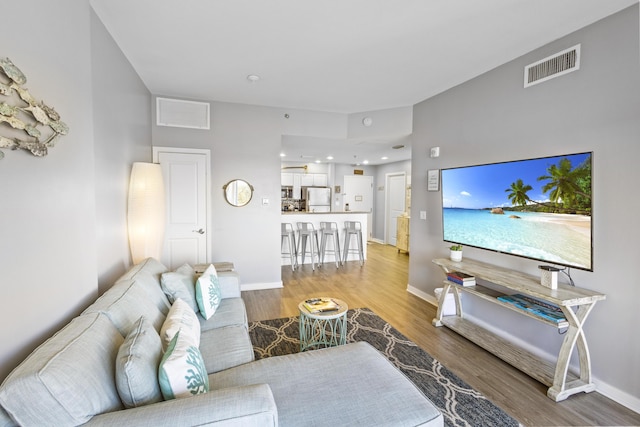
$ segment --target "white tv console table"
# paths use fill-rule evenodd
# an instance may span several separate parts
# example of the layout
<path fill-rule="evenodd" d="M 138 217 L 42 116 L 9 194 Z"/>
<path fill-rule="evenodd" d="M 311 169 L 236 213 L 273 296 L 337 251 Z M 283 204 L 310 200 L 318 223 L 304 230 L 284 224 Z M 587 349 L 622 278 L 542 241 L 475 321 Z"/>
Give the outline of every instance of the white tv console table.
<path fill-rule="evenodd" d="M 443 291 L 440 296 L 438 310 L 432 324 L 437 327 L 444 325 L 537 380 L 548 386 L 547 396 L 557 402 L 579 392 L 590 392 L 596 389 L 591 377 L 591 364 L 587 342 L 583 327 L 587 317 L 597 301 L 604 300 L 606 295 L 566 285 L 558 285 L 558 289 L 553 290 L 540 285 L 539 278 L 512 270 L 468 259 L 458 262 L 443 258 L 432 260 L 446 272 L 459 271 L 475 276 L 477 284 L 479 279 L 506 289 L 502 292 L 480 285 L 464 287 L 445 279 Z M 466 292 L 559 329 L 567 328 L 555 365 L 540 358 L 470 321 L 464 318 L 460 296 L 461 292 Z M 523 294 L 552 303 L 559 306 L 567 320 L 556 323 L 496 299 L 499 295 L 516 293 Z M 452 289 L 456 308 L 456 316 L 442 316 L 442 310 L 446 296 Z M 579 378 L 568 371 L 571 355 L 576 345 L 578 350 L 580 370 Z"/>

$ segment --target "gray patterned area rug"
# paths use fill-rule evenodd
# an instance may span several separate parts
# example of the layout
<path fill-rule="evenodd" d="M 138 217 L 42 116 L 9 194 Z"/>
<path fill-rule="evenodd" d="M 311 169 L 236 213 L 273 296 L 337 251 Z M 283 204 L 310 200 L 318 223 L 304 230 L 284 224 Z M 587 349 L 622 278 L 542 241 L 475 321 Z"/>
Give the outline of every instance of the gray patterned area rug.
<path fill-rule="evenodd" d="M 382 353 L 424 393 L 443 414 L 446 426 L 519 426 L 518 422 L 456 376 L 426 352 L 404 336 L 368 308 L 350 309 L 347 314 L 347 342 L 366 341 Z M 264 321 L 250 322 L 249 332 L 253 345 L 256 359 L 300 352 L 299 329 L 298 316 Z"/>

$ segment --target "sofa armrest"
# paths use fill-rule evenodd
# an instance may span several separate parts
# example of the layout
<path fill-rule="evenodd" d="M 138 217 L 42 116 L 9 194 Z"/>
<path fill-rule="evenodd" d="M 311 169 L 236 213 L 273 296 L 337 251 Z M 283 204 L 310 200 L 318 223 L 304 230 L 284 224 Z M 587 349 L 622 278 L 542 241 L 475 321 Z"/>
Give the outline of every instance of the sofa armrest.
<path fill-rule="evenodd" d="M 234 271 L 224 271 L 218 273 L 219 284 L 221 292 L 221 296 L 223 299 L 228 298 L 234 298 L 241 297 L 241 293 L 238 273 Z"/>
<path fill-rule="evenodd" d="M 270 387 L 266 383 L 241 387 L 235 387 L 217 390 L 187 398 L 165 401 L 136 408 L 122 410 L 98 415 L 94 417 L 85 425 L 90 426 L 102 426 L 125 425 L 129 426 L 144 425 L 152 426 L 163 425 L 201 426 L 205 425 L 228 426 L 278 426 L 277 410 Z"/>

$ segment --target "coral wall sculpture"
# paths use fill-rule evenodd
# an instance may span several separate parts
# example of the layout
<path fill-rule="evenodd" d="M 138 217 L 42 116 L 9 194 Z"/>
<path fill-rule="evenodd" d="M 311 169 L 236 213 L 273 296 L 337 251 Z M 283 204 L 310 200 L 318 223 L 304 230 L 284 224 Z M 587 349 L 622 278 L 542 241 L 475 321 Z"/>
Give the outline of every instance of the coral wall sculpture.
<path fill-rule="evenodd" d="M 8 148 L 12 150 L 21 149 L 27 150 L 36 156 L 43 156 L 47 155 L 49 147 L 53 147 L 57 138 L 68 133 L 69 129 L 67 125 L 61 121 L 58 113 L 42 101 L 38 102 L 23 85 L 27 82 L 26 77 L 19 68 L 14 65 L 9 58 L 0 58 L 0 148 Z M 4 158 L 4 153 L 0 150 L 0 159 Z"/>

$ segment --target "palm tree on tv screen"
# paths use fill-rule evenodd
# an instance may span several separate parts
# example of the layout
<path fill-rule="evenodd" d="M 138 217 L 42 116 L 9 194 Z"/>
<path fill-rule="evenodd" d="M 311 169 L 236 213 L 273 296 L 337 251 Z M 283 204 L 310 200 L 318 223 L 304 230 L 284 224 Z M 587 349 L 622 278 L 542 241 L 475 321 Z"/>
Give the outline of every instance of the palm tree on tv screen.
<path fill-rule="evenodd" d="M 534 188 L 529 185 L 525 185 L 521 178 L 517 180 L 517 181 L 511 184 L 510 188 L 506 189 L 505 192 L 509 192 L 508 197 L 511 201 L 512 205 L 526 206 L 531 199 L 529 197 L 526 193 Z"/>
<path fill-rule="evenodd" d="M 570 159 L 564 158 L 559 161 L 558 165 L 551 165 L 547 170 L 548 175 L 539 176 L 537 181 L 550 180 L 542 188 L 543 193 L 549 192 L 549 197 L 552 202 L 563 205 L 565 209 L 589 209 L 591 197 L 590 190 L 591 185 L 590 178 L 590 161 L 586 161 L 583 165 L 573 168 Z"/>

